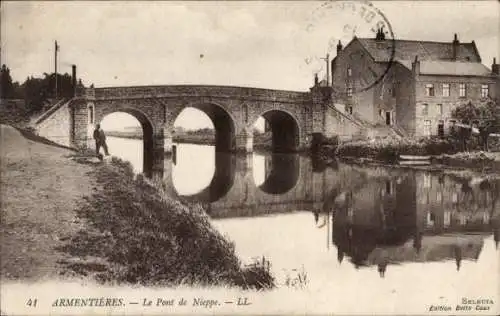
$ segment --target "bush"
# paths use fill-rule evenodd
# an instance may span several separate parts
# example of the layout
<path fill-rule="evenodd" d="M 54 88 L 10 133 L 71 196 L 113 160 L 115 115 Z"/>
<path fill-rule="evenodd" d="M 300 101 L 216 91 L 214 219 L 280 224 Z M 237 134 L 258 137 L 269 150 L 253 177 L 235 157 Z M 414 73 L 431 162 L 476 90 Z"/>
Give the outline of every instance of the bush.
<path fill-rule="evenodd" d="M 500 161 L 496 159 L 496 155 L 488 152 L 477 151 L 475 152 L 462 152 L 452 155 L 444 155 L 436 158 L 437 162 L 452 166 L 470 168 L 482 170 L 490 169 L 491 170 L 500 170 Z"/>
<path fill-rule="evenodd" d="M 488 140 L 489 146 L 490 151 L 496 152 L 500 151 L 500 138 L 498 137 L 492 137 L 490 136 Z"/>
<path fill-rule="evenodd" d="M 449 154 L 459 152 L 460 143 L 452 138 L 435 138 L 407 138 L 401 139 L 389 138 L 385 138 L 370 140 L 353 141 L 344 143 L 339 146 L 335 153 L 337 156 L 358 157 L 363 157 L 390 162 L 398 161 L 399 155 L 439 155 L 445 153 Z"/>
<path fill-rule="evenodd" d="M 328 151 L 335 151 L 339 144 L 339 139 L 337 135 L 335 135 L 331 137 L 327 137 L 321 133 L 313 133 L 312 136 L 311 145 L 311 149 L 312 153 L 321 153 L 326 148 L 328 148 L 327 152 Z"/>
<path fill-rule="evenodd" d="M 242 272 L 236 280 L 236 285 L 245 288 L 268 289 L 273 287 L 275 282 L 274 277 L 269 273 L 270 267 L 270 263 L 264 256 L 261 260 L 254 258 L 254 262 L 244 267 Z"/>

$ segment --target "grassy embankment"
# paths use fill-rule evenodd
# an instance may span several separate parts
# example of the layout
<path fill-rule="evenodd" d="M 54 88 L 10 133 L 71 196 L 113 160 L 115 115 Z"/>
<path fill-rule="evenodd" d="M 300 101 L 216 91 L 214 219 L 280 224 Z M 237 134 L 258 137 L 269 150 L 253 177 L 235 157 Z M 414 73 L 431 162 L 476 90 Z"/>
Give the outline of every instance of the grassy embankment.
<path fill-rule="evenodd" d="M 496 152 L 484 152 L 480 150 L 481 147 L 477 139 L 473 139 L 468 142 L 468 151 L 464 152 L 461 143 L 456 139 L 451 137 L 443 138 L 404 138 L 400 139 L 390 138 L 386 138 L 370 140 L 362 140 L 345 142 L 339 144 L 336 139 L 324 139 L 319 146 L 319 155 L 325 159 L 330 159 L 333 157 L 343 158 L 349 160 L 358 159 L 388 163 L 394 163 L 399 161 L 401 155 L 430 156 L 432 163 L 446 165 L 451 167 L 468 168 L 481 170 L 485 169 L 489 169 L 500 172 L 500 152 L 495 151 L 500 147 L 496 141 L 492 141 L 490 147 Z"/>
<path fill-rule="evenodd" d="M 79 217 L 84 218 L 89 222 L 90 229 L 79 232 L 63 250 L 76 255 L 87 255 L 105 258 L 108 263 L 97 271 L 96 277 L 104 281 L 117 281 L 148 285 L 178 285 L 182 284 L 209 285 L 229 285 L 260 288 L 272 286 L 273 280 L 266 266 L 260 263 L 243 268 L 235 254 L 234 246 L 212 227 L 209 218 L 201 207 L 196 205 L 188 206 L 168 197 L 156 186 L 140 175 L 136 177 L 130 164 L 113 157 L 111 163 L 97 166 L 90 174 L 96 179 L 100 189 L 95 191 L 81 206 L 77 211 Z"/>
<path fill-rule="evenodd" d="M 62 148 L 39 142 L 36 136 L 27 139 L 28 131 L 23 135 L 12 127 L 2 125 L 2 222 L 2 279 L 38 280 L 57 277 L 91 277 L 103 282 L 151 285 L 221 285 L 262 288 L 273 286 L 273 278 L 269 272 L 268 262 L 258 263 L 244 267 L 235 255 L 234 246 L 213 228 L 208 217 L 201 208 L 185 205 L 168 197 L 142 177 L 134 175 L 130 165 L 114 158 L 110 163 L 100 163 L 96 159 Z"/>

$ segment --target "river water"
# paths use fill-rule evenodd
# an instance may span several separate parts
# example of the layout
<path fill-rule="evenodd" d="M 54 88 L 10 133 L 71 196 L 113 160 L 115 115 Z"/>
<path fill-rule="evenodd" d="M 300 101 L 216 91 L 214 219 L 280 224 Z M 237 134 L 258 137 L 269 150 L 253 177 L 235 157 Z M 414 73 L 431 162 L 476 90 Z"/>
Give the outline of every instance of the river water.
<path fill-rule="evenodd" d="M 248 263 L 263 256 L 269 261 L 279 284 L 311 291 L 331 293 L 356 293 L 359 287 L 372 291 L 376 301 L 397 293 L 425 294 L 436 299 L 428 304 L 457 303 L 464 297 L 492 298 L 498 304 L 499 249 L 498 244 L 500 221 L 500 185 L 496 182 L 466 179 L 457 174 L 385 167 L 371 167 L 338 163 L 326 166 L 300 155 L 254 154 L 248 158 L 216 154 L 213 146 L 178 144 L 175 161 L 166 159 L 164 180 L 168 190 L 182 199 L 203 203 L 215 227 L 235 243 L 236 250 L 243 262 Z M 108 145 L 111 153 L 130 161 L 138 173 L 142 171 L 142 141 L 109 137 Z"/>

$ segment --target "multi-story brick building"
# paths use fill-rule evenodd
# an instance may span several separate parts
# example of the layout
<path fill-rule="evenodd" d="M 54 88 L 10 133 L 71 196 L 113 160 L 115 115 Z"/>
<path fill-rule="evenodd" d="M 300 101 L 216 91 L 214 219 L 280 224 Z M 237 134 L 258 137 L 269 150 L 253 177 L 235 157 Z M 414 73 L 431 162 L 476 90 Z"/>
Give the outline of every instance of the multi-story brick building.
<path fill-rule="evenodd" d="M 366 121 L 374 125 L 389 125 L 410 135 L 419 136 L 427 136 L 445 133 L 448 127 L 454 123 L 450 113 L 459 104 L 471 101 L 475 103 L 499 97 L 499 66 L 494 58 L 491 70 L 482 64 L 475 42 L 467 43 L 460 43 L 456 34 L 452 42 L 439 42 L 386 39 L 383 31 L 379 30 L 375 38 L 355 38 L 344 47 L 340 41 L 337 47 L 337 55 L 332 62 L 332 84 L 339 102 L 346 104 L 346 110 L 361 120 Z"/>

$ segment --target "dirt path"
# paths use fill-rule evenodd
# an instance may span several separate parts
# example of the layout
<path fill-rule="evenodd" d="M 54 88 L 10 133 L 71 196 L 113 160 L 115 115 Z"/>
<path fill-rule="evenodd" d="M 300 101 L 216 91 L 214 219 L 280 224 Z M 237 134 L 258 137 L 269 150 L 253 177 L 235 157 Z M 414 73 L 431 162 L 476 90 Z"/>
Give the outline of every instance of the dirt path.
<path fill-rule="evenodd" d="M 0 154 L 1 176 L 0 180 L 1 220 L 1 278 L 31 280 L 52 279 L 59 275 L 58 262 L 68 256 L 55 249 L 82 227 L 74 214 L 78 201 L 91 192 L 93 181 L 86 173 L 91 170 L 91 166 L 78 163 L 68 158 L 73 152 L 69 150 L 27 139 L 15 128 L 5 125 L 0 125 Z"/>

